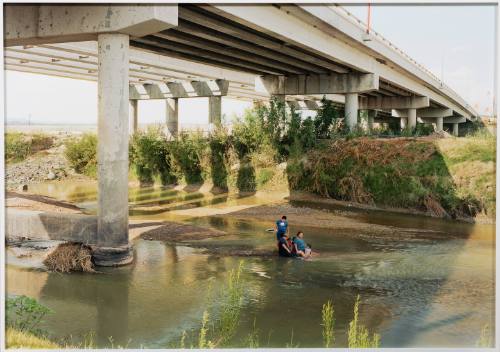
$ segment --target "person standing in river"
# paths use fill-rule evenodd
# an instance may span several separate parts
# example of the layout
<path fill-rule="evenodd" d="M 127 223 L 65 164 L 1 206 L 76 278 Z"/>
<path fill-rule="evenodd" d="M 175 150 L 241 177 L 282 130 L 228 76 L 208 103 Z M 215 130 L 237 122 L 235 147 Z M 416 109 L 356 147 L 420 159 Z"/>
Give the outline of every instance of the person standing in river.
<path fill-rule="evenodd" d="M 276 221 L 275 228 L 277 240 L 279 243 L 280 238 L 286 234 L 288 234 L 288 225 L 287 218 L 284 214 L 280 219 Z"/>

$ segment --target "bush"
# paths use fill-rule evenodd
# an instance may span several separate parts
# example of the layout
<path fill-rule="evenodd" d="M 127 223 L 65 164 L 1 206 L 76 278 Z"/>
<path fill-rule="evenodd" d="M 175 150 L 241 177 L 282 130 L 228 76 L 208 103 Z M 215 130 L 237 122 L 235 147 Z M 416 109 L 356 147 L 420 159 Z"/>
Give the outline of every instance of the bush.
<path fill-rule="evenodd" d="M 177 178 L 172 168 L 172 142 L 168 140 L 159 127 L 152 127 L 143 132 L 135 133 L 132 138 L 129 149 L 131 163 L 134 167 L 138 178 L 141 184 L 154 184 L 154 177 L 159 177 L 160 181 L 163 185 L 173 184 L 177 182 Z"/>
<path fill-rule="evenodd" d="M 5 137 L 5 157 L 7 162 L 15 162 L 24 160 L 30 153 L 30 144 L 24 137 L 23 133 L 6 133 Z"/>
<path fill-rule="evenodd" d="M 48 149 L 52 147 L 54 142 L 53 137 L 40 133 L 29 136 L 19 132 L 5 133 L 5 158 L 7 162 L 17 162 L 26 159 L 28 156 L 40 151 Z"/>
<path fill-rule="evenodd" d="M 243 159 L 251 153 L 257 150 L 262 143 L 267 143 L 268 139 L 263 127 L 262 120 L 265 113 L 265 108 L 261 108 L 258 110 L 246 110 L 243 117 L 235 122 L 233 126 L 232 137 L 232 144 L 239 159 Z"/>
<path fill-rule="evenodd" d="M 65 156 L 71 166 L 77 173 L 81 173 L 91 177 L 95 177 L 97 173 L 97 137 L 95 134 L 87 133 L 80 138 L 74 138 L 66 142 Z"/>
<path fill-rule="evenodd" d="M 195 184 L 202 183 L 204 179 L 202 164 L 202 160 L 204 159 L 208 144 L 206 139 L 202 135 L 201 133 L 181 133 L 178 139 L 172 142 L 172 153 L 173 161 L 178 169 L 181 171 L 187 184 Z"/>
<path fill-rule="evenodd" d="M 228 180 L 227 161 L 230 144 L 230 140 L 227 131 L 221 127 L 218 127 L 210 136 L 209 142 L 210 150 L 210 172 L 212 180 L 214 186 L 224 190 L 228 190 Z"/>
<path fill-rule="evenodd" d="M 7 297 L 6 304 L 6 324 L 7 326 L 16 330 L 33 334 L 39 336 L 46 334 L 43 330 L 39 329 L 38 326 L 46 315 L 53 312 L 50 309 L 40 304 L 35 299 L 22 295 L 24 296 Z"/>

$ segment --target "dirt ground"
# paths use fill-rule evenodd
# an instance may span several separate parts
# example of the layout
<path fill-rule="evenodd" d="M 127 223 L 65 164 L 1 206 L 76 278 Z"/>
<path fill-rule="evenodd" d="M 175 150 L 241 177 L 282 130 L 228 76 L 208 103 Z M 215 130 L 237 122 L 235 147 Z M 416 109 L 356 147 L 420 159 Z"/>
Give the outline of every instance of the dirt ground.
<path fill-rule="evenodd" d="M 73 204 L 66 202 L 56 200 L 52 198 L 34 194 L 15 192 L 7 192 L 5 198 L 6 208 L 13 208 L 25 210 L 50 212 L 65 213 L 82 214 L 81 210 Z"/>

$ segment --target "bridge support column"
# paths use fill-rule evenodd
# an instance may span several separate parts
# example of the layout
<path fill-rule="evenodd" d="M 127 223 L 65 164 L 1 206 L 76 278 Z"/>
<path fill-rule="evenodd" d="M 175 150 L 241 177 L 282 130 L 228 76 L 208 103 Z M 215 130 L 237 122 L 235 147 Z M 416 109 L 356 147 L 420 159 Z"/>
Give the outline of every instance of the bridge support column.
<path fill-rule="evenodd" d="M 417 121 L 416 109 L 412 108 L 410 108 L 409 110 L 408 108 L 407 123 L 407 127 L 412 130 L 416 128 L 416 119 Z"/>
<path fill-rule="evenodd" d="M 130 105 L 132 112 L 132 129 L 131 134 L 136 133 L 138 129 L 138 100 L 130 100 Z"/>
<path fill-rule="evenodd" d="M 176 98 L 167 98 L 166 101 L 166 123 L 168 131 L 173 138 L 177 138 L 179 129 L 178 116 L 178 99 Z"/>
<path fill-rule="evenodd" d="M 376 115 L 377 111 L 375 110 L 368 110 L 368 131 L 371 132 L 372 132 L 373 128 L 374 119 Z"/>
<path fill-rule="evenodd" d="M 406 128 L 407 126 L 407 117 L 401 117 L 400 120 L 400 126 L 402 130 Z"/>
<path fill-rule="evenodd" d="M 349 93 L 345 95 L 345 123 L 349 130 L 353 130 L 357 124 L 358 120 L 358 110 L 359 106 L 358 95 L 357 93 Z"/>
<path fill-rule="evenodd" d="M 459 133 L 459 124 L 457 123 L 453 123 L 453 135 L 457 137 L 458 137 Z"/>
<path fill-rule="evenodd" d="M 209 124 L 212 126 L 216 126 L 221 125 L 222 121 L 222 97 L 220 96 L 212 96 L 210 97 L 209 98 Z"/>
<path fill-rule="evenodd" d="M 437 117 L 436 120 L 436 131 L 439 132 L 443 131 L 443 117 Z"/>
<path fill-rule="evenodd" d="M 133 259 L 132 247 L 129 243 L 128 228 L 128 151 L 129 129 L 129 34 L 98 34 L 98 175 L 98 208 L 97 213 L 98 221 L 96 246 L 93 250 L 94 261 L 96 265 L 105 266 L 115 266 L 131 263 Z"/>

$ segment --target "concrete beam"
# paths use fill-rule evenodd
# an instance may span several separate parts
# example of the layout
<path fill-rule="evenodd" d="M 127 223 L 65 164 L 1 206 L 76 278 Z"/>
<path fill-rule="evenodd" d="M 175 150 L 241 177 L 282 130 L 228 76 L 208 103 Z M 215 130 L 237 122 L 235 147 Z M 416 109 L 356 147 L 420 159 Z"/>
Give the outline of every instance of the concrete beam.
<path fill-rule="evenodd" d="M 293 75 L 286 76 L 270 75 L 266 75 L 256 78 L 255 85 L 256 92 L 265 92 L 272 95 L 276 94 L 293 95 L 333 94 L 343 94 L 369 92 L 378 89 L 379 85 L 378 76 L 374 74 L 352 73 L 342 74 L 333 73 L 329 74 Z"/>
<path fill-rule="evenodd" d="M 439 108 L 425 108 L 421 109 L 418 109 L 417 113 L 418 117 L 423 118 L 449 117 L 453 115 L 453 110 L 451 109 Z M 407 110 L 399 110 L 395 109 L 394 111 L 393 109 L 393 115 L 399 117 L 407 117 Z"/>
<path fill-rule="evenodd" d="M 337 62 L 361 72 L 372 72 L 378 74 L 380 78 L 396 87 L 403 89 L 416 95 L 427 96 L 434 101 L 444 106 L 448 106 L 463 116 L 470 117 L 474 112 L 462 99 L 448 89 L 439 89 L 440 83 L 433 79 L 421 80 L 422 76 L 427 78 L 428 74 L 419 69 L 405 57 L 386 44 L 381 44 L 379 39 L 365 42 L 363 38 L 366 28 L 336 14 L 334 6 L 324 5 L 297 6 L 291 5 L 277 7 L 240 5 L 232 4 L 223 4 L 219 5 L 204 5 L 203 8 L 241 24 L 265 33 L 308 52 L 314 52 L 317 56 Z M 368 46 L 375 45 L 375 53 L 381 52 L 380 44 L 386 46 L 383 57 L 390 53 L 400 57 L 394 66 L 392 59 L 378 61 Z M 348 27 L 341 32 L 354 31 L 359 39 L 356 44 L 352 39 L 341 38 L 338 28 L 340 25 Z M 404 60 L 408 62 L 405 66 Z"/>
<path fill-rule="evenodd" d="M 76 5 L 67 6 L 51 5 L 6 4 L 4 8 L 4 46 L 25 45 L 32 45 L 48 43 L 84 41 L 89 40 L 97 40 L 97 34 L 115 32 L 140 37 L 167 29 L 177 25 L 178 9 L 177 4 L 157 5 L 153 6 L 145 5 L 88 5 L 84 6 Z"/>
<path fill-rule="evenodd" d="M 412 109 L 428 107 L 430 105 L 430 101 L 428 97 L 420 97 L 416 96 L 404 97 L 385 97 L 379 96 L 375 97 L 369 96 L 371 97 L 363 97 L 360 101 L 360 109 L 376 109 L 380 110 L 389 109 Z"/>
<path fill-rule="evenodd" d="M 110 266 L 128 264 L 133 260 L 132 249 L 129 244 L 128 231 L 128 174 L 129 108 L 128 86 L 129 82 L 128 72 L 129 64 L 129 36 L 124 34 L 99 34 L 98 39 L 99 67 L 98 88 L 98 211 L 97 246 L 94 250 L 94 260 L 97 265 Z"/>
<path fill-rule="evenodd" d="M 180 98 L 223 96 L 227 95 L 229 86 L 229 81 L 225 80 L 215 80 L 211 81 L 197 81 L 177 83 L 162 83 L 154 84 L 132 85 L 130 87 L 130 99 L 142 100 L 153 99 Z"/>
<path fill-rule="evenodd" d="M 302 101 L 296 100 L 292 100 L 294 101 L 286 101 L 287 104 L 291 109 L 293 106 L 294 110 L 309 110 L 313 111 L 318 110 L 321 108 L 321 104 L 316 101 L 312 100 L 306 100 Z"/>
<path fill-rule="evenodd" d="M 461 116 L 441 117 L 437 116 L 439 117 L 424 117 L 420 119 L 425 123 L 435 123 L 436 121 L 436 119 L 441 118 L 443 119 L 443 123 L 464 123 L 468 120 L 466 118 Z"/>

